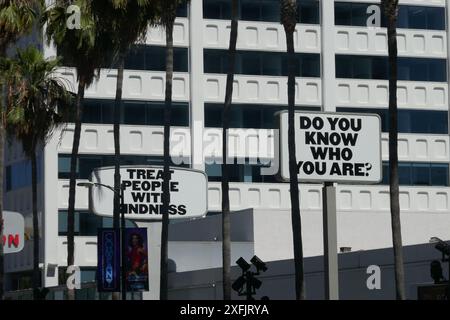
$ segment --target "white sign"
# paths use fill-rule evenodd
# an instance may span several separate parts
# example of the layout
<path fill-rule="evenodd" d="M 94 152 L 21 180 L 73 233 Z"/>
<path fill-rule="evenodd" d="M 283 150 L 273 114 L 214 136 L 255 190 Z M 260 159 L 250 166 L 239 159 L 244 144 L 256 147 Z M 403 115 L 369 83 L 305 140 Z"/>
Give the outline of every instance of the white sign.
<path fill-rule="evenodd" d="M 324 113 L 295 112 L 294 118 L 295 126 L 295 137 L 297 168 L 299 181 L 306 182 L 337 182 L 360 183 L 379 183 L 382 179 L 381 140 L 381 121 L 379 116 L 375 114 Z M 281 142 L 280 146 L 281 162 L 281 175 L 283 179 L 289 180 L 288 137 L 288 113 L 283 111 L 280 115 L 280 130 Z"/>
<path fill-rule="evenodd" d="M 121 166 L 120 172 L 122 183 L 124 187 L 124 202 L 123 207 L 126 219 L 149 220 L 162 220 L 162 198 L 163 166 Z M 171 167 L 170 190 L 170 196 L 169 219 L 183 219 L 188 218 L 201 217 L 206 215 L 208 206 L 207 195 L 207 177 L 205 173 L 200 171 L 184 168 L 175 168 Z M 91 209 L 95 214 L 103 216 L 113 216 L 113 201 L 114 193 L 105 187 L 97 186 L 92 186 L 90 194 L 90 205 Z M 106 167 L 94 170 L 91 176 L 92 183 L 98 183 L 110 186 L 114 185 L 114 167 Z"/>
<path fill-rule="evenodd" d="M 16 253 L 22 251 L 24 247 L 24 227 L 25 225 L 23 216 L 20 213 L 8 211 L 3 211 L 3 215 L 4 225 L 2 241 L 3 249 L 5 254 Z"/>

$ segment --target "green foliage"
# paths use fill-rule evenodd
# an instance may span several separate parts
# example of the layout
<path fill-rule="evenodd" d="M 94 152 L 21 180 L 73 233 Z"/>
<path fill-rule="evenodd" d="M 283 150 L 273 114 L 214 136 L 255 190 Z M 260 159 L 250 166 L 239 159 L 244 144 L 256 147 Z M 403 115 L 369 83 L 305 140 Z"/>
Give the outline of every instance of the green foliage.
<path fill-rule="evenodd" d="M 111 42 L 97 27 L 97 22 L 93 14 L 91 5 L 93 1 L 85 0 L 78 0 L 72 1 L 58 0 L 55 4 L 47 9 L 42 16 L 41 21 L 42 25 L 46 24 L 47 43 L 49 44 L 53 40 L 57 47 L 58 55 L 62 57 L 66 65 L 74 66 L 77 70 L 77 76 L 79 81 L 81 77 L 86 85 L 90 85 L 94 79 L 95 75 L 95 70 L 99 71 L 99 67 L 110 64 L 111 59 L 111 55 L 107 54 L 112 51 Z M 80 9 L 81 17 L 80 16 L 81 29 L 69 29 L 66 24 L 69 16 L 66 11 L 69 4 L 77 5 Z"/>
<path fill-rule="evenodd" d="M 281 14 L 281 22 L 287 32 L 294 32 L 295 30 L 296 25 L 297 21 L 297 5 L 296 0 L 281 0 L 280 4 Z"/>
<path fill-rule="evenodd" d="M 123 55 L 128 51 L 132 44 L 138 41 L 142 41 L 145 37 L 147 30 L 151 25 L 155 25 L 157 20 L 157 12 L 156 1 L 148 0 L 138 0 L 134 1 L 120 0 L 97 0 L 92 2 L 92 10 L 96 19 L 97 25 L 106 41 L 112 43 L 114 56 Z"/>
<path fill-rule="evenodd" d="M 27 49 L 18 51 L 17 56 L 13 59 L 2 59 L 0 66 L 5 75 L 5 81 L 7 88 L 6 111 L 6 129 L 11 135 L 22 142 L 23 148 L 28 157 L 31 157 L 39 144 L 45 144 L 55 128 L 61 124 L 63 120 L 63 116 L 58 110 L 58 106 L 72 103 L 71 95 L 66 91 L 63 81 L 56 76 L 54 72 L 59 63 L 58 60 L 47 61 L 39 50 L 33 47 L 28 47 Z"/>
<path fill-rule="evenodd" d="M 43 6 L 44 2 L 43 0 L 0 0 L 0 54 L 3 55 L 8 47 L 10 45 L 16 41 L 22 35 L 31 31 L 38 13 Z"/>

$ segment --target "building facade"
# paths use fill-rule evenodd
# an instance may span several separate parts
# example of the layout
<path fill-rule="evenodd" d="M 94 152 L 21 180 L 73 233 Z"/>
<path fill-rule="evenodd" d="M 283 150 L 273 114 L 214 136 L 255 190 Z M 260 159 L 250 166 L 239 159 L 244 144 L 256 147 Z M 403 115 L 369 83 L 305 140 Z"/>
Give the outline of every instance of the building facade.
<path fill-rule="evenodd" d="M 296 67 L 296 107 L 300 110 L 335 112 L 378 113 L 382 120 L 383 181 L 376 185 L 337 185 L 338 229 L 338 247 L 350 247 L 355 251 L 390 247 L 392 243 L 390 224 L 388 175 L 388 69 L 386 28 L 382 12 L 376 27 L 380 2 L 365 0 L 354 1 L 298 0 L 299 12 L 295 35 Z M 450 0 L 400 0 L 398 29 L 399 67 L 398 99 L 399 119 L 400 200 L 402 212 L 403 241 L 405 245 L 425 243 L 432 235 L 448 240 L 450 231 L 450 180 L 448 72 Z M 230 139 L 241 147 L 231 152 L 240 161 L 231 167 L 230 199 L 232 211 L 253 210 L 253 252 L 266 262 L 292 258 L 289 185 L 273 175 L 262 175 L 260 168 L 277 162 L 277 112 L 287 109 L 287 75 L 285 33 L 279 19 L 279 0 L 239 0 L 239 25 L 231 123 L 231 128 L 238 129 Z M 174 29 L 173 127 L 171 139 L 173 162 L 205 171 L 208 175 L 208 215 L 219 214 L 221 209 L 221 172 L 219 162 L 221 147 L 214 148 L 215 143 L 221 140 L 221 115 L 225 91 L 230 18 L 230 0 L 193 0 L 179 10 Z M 162 164 L 165 67 L 164 53 L 165 35 L 162 29 L 151 29 L 144 43 L 137 44 L 126 59 L 121 117 L 121 150 L 123 164 Z M 39 156 L 39 206 L 41 229 L 41 261 L 44 286 L 56 286 L 66 265 L 67 249 L 66 231 L 70 158 L 74 126 L 70 123 L 55 133 Z M 99 80 L 87 89 L 79 158 L 78 179 L 87 180 L 93 168 L 112 165 L 114 157 L 112 116 L 117 70 L 102 69 Z M 112 219 L 96 216 L 89 212 L 88 190 L 77 186 L 76 205 L 75 263 L 82 267 L 84 280 L 94 279 L 97 260 L 96 235 L 98 227 L 112 226 Z M 18 145 L 12 143 L 6 153 L 5 209 L 20 212 L 31 222 L 31 188 L 30 167 Z M 300 190 L 305 256 L 322 255 L 322 197 L 320 184 L 300 184 Z M 8 288 L 14 290 L 27 285 L 26 275 L 32 270 L 32 242 L 27 240 L 24 252 L 7 256 Z M 69 65 L 58 72 L 76 90 L 76 72 Z M 176 262 L 183 241 L 171 241 L 169 256 Z M 158 223 L 137 224 L 149 227 L 152 241 L 158 240 Z M 55 47 L 43 45 L 45 56 L 56 56 Z M 259 140 L 263 135 L 269 142 L 269 151 L 263 148 Z M 201 246 L 191 245 L 188 250 L 201 250 Z M 157 260 L 159 253 L 150 253 L 150 259 Z M 151 274 L 151 280 L 158 281 L 158 274 Z M 220 266 L 221 260 L 207 266 Z"/>

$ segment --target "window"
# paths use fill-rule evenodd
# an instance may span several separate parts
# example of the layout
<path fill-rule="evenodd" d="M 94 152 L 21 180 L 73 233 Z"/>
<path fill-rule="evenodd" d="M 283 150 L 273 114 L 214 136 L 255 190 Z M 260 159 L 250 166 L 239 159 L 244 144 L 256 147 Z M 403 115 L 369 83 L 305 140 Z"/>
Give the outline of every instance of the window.
<path fill-rule="evenodd" d="M 261 168 L 265 166 L 262 163 L 252 164 L 249 163 L 247 158 L 243 164 L 237 162 L 233 164 L 228 164 L 229 181 L 232 182 L 260 183 L 278 183 L 281 182 L 277 180 L 276 176 L 270 175 L 272 176 L 261 175 Z M 221 164 L 206 164 L 205 169 L 208 176 L 208 180 L 212 182 L 217 182 L 222 181 L 222 171 Z M 240 160 L 244 162 L 243 159 L 238 159 Z"/>
<path fill-rule="evenodd" d="M 236 74 L 255 75 L 278 76 L 288 76 L 287 63 L 287 54 L 285 53 L 246 51 L 241 50 L 236 52 Z M 301 77 L 320 77 L 320 54 L 295 53 L 295 62 L 296 76 Z M 227 50 L 208 49 L 204 49 L 204 69 L 205 73 L 219 73 L 226 74 L 228 71 L 228 54 Z"/>
<path fill-rule="evenodd" d="M 31 186 L 32 181 L 31 162 L 27 160 L 17 162 L 10 164 L 12 165 L 5 166 L 5 182 L 6 192 L 15 190 Z M 42 156 L 38 154 L 37 161 L 37 183 L 40 183 L 42 179 Z"/>
<path fill-rule="evenodd" d="M 400 28 L 414 29 L 435 30 L 445 30 L 446 21 L 445 14 L 445 7 L 439 7 L 415 6 L 407 5 L 400 5 L 399 9 L 397 27 Z M 368 6 L 373 5 L 381 5 L 378 3 L 363 3 L 341 2 L 335 2 L 335 25 L 352 26 L 366 26 L 369 15 L 367 11 Z M 381 10 L 381 26 L 386 28 L 386 18 Z"/>
<path fill-rule="evenodd" d="M 265 129 L 273 129 L 278 127 L 279 120 L 275 115 L 276 112 L 287 110 L 287 107 L 283 106 L 262 106 L 246 104 L 233 104 L 230 110 L 230 128 L 242 128 Z M 205 106 L 205 127 L 222 127 L 222 116 L 223 104 L 206 103 Z M 320 107 L 296 107 L 297 110 L 314 111 L 320 111 Z"/>
<path fill-rule="evenodd" d="M 125 69 L 139 70 L 166 71 L 165 62 L 166 62 L 165 55 L 165 47 L 142 45 L 134 45 L 125 59 Z M 174 47 L 174 72 L 188 72 L 188 49 L 186 48 Z"/>
<path fill-rule="evenodd" d="M 388 58 L 384 57 L 355 55 L 336 55 L 336 78 L 366 79 L 388 80 Z M 447 82 L 446 59 L 418 58 L 398 57 L 398 80 L 411 81 L 422 81 L 443 82 Z"/>
<path fill-rule="evenodd" d="M 238 19 L 246 21 L 256 21 L 275 22 L 279 23 L 280 19 L 280 2 L 277 0 L 238 0 Z M 231 5 L 229 0 L 203 0 L 203 17 L 206 19 L 220 19 L 231 20 Z M 315 0 L 297 0 L 297 11 L 298 15 L 297 20 L 299 23 L 312 24 L 320 24 L 320 14 L 319 1 Z"/>
<path fill-rule="evenodd" d="M 426 110 L 398 109 L 398 132 L 403 133 L 430 134 L 448 134 L 448 111 Z M 377 114 L 381 117 L 382 129 L 383 132 L 389 132 L 389 116 L 388 109 L 366 108 L 357 108 L 337 107 L 337 112 L 368 113 L 373 113 Z"/>
<path fill-rule="evenodd" d="M 98 216 L 90 212 L 86 211 L 80 212 L 75 212 L 74 219 L 75 217 L 75 236 L 97 236 L 99 228 L 109 228 L 113 226 L 113 217 L 104 217 Z M 67 236 L 67 211 L 61 209 L 58 213 L 58 236 Z M 130 220 L 125 219 L 126 227 L 136 227 L 136 224 Z"/>
<path fill-rule="evenodd" d="M 188 8 L 187 5 L 187 1 L 184 2 L 180 4 L 179 5 L 177 9 L 176 16 L 179 17 L 187 17 Z"/>
<path fill-rule="evenodd" d="M 449 165 L 441 163 L 431 163 L 409 162 L 399 162 L 399 184 L 402 185 L 429 186 L 449 186 Z M 389 184 L 389 162 L 383 162 L 383 179 L 382 184 Z"/>
<path fill-rule="evenodd" d="M 120 123 L 130 125 L 164 125 L 164 102 L 132 101 L 125 100 L 122 104 L 121 116 Z M 113 118 L 114 100 L 98 99 L 85 99 L 83 116 L 82 123 L 113 124 L 114 116 Z M 171 126 L 189 126 L 189 104 L 181 102 L 172 102 L 171 113 Z"/>
<path fill-rule="evenodd" d="M 88 179 L 95 168 L 109 166 L 114 166 L 114 155 L 79 155 L 77 167 L 77 179 Z M 121 155 L 121 165 L 163 165 L 163 156 L 143 156 Z M 58 179 L 70 179 L 70 154 L 60 154 L 58 157 Z M 185 167 L 188 165 L 177 165 L 171 162 L 170 166 L 178 166 Z"/>

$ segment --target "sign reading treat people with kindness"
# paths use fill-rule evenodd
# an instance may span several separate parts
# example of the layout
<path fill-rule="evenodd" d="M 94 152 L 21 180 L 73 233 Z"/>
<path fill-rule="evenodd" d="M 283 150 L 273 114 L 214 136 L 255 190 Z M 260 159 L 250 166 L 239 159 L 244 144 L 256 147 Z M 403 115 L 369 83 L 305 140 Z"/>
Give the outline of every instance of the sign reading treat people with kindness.
<path fill-rule="evenodd" d="M 142 167 L 130 166 L 122 166 L 120 170 L 121 178 L 124 189 L 123 193 L 124 199 L 121 208 L 124 212 L 127 219 L 151 220 L 162 220 L 163 171 L 163 166 L 146 166 Z M 205 216 L 207 212 L 207 177 L 205 173 L 200 171 L 184 168 L 176 168 L 170 167 L 170 194 L 169 219 L 182 219 Z M 95 214 L 103 216 L 113 216 L 113 201 L 114 193 L 107 188 L 95 185 L 91 188 L 90 195 L 90 205 L 91 209 Z M 95 169 L 91 176 L 91 181 L 95 184 L 102 184 L 110 186 L 114 185 L 114 167 L 106 167 Z"/>
<path fill-rule="evenodd" d="M 319 113 L 295 112 L 294 118 L 295 126 L 295 137 L 297 168 L 299 181 L 306 182 L 322 182 L 377 183 L 381 181 L 382 177 L 381 142 L 381 121 L 379 116 L 374 114 L 330 113 Z M 284 112 L 280 114 L 280 129 L 281 143 L 280 147 L 281 161 L 281 177 L 289 181 L 288 133 L 288 113 Z"/>

